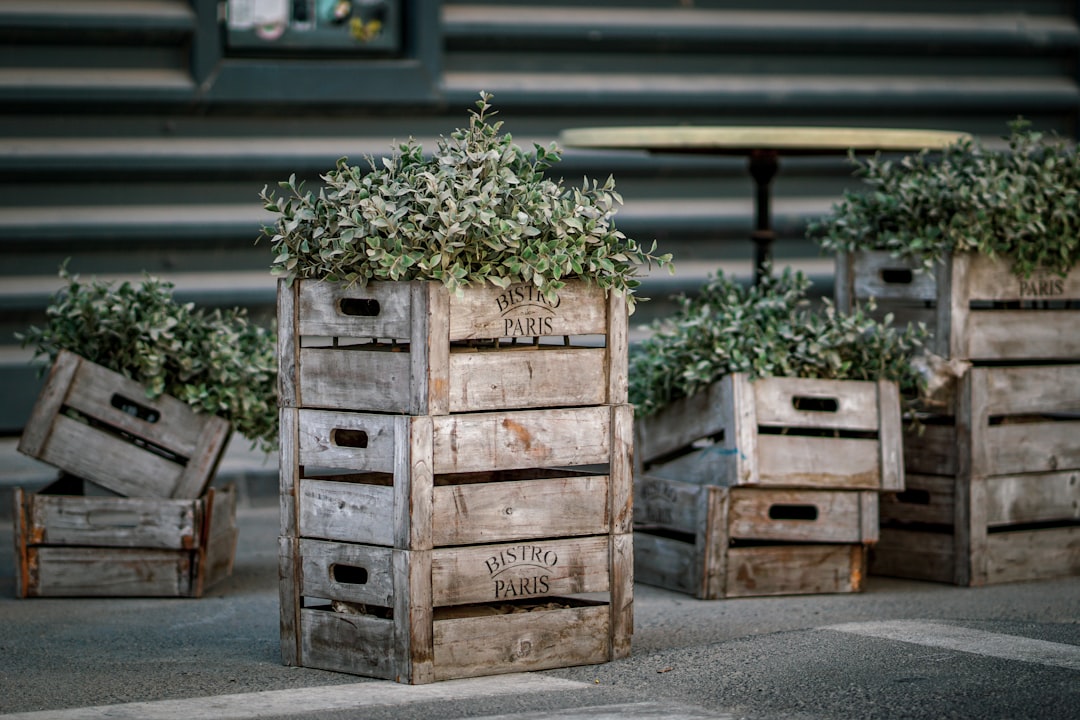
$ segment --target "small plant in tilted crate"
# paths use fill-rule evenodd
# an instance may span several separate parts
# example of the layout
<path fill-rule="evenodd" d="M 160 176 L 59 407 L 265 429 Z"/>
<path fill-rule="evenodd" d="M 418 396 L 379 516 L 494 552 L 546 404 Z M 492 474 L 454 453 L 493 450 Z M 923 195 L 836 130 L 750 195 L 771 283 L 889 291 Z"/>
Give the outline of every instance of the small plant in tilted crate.
<path fill-rule="evenodd" d="M 67 282 L 47 307 L 47 322 L 19 336 L 51 361 L 50 372 L 17 446 L 27 455 L 125 496 L 189 499 L 201 497 L 212 479 L 233 429 L 268 448 L 277 443 L 274 346 L 273 332 L 250 323 L 242 310 L 204 312 L 172 301 L 172 284 L 147 277 L 141 284 L 94 282 L 84 283 L 63 268 L 60 277 Z"/>
<path fill-rule="evenodd" d="M 787 270 L 779 275 L 766 274 L 760 285 L 747 288 L 720 275 L 708 282 L 696 298 L 685 300 L 676 316 L 654 326 L 654 335 L 634 348 L 630 359 L 631 399 L 640 412 L 635 425 L 635 571 L 638 579 L 712 598 L 751 594 L 860 591 L 868 545 L 876 539 L 877 493 L 903 488 L 900 386 L 916 388 L 921 380 L 910 362 L 923 337 L 916 328 L 894 329 L 861 313 L 847 317 L 807 304 L 805 277 Z M 762 523 L 755 527 L 729 525 L 731 507 L 767 508 Z M 815 581 L 804 572 L 816 562 L 823 575 Z M 687 571 L 679 578 L 671 570 L 676 558 Z M 808 500 L 787 502 L 784 497 L 802 493 Z"/>
<path fill-rule="evenodd" d="M 1080 356 L 1080 160 L 1073 146 L 1060 139 L 1052 139 L 1014 123 L 1007 150 L 992 150 L 967 139 L 945 150 L 939 157 L 926 153 L 896 161 L 874 158 L 854 161 L 867 188 L 847 193 L 828 216 L 811 226 L 809 234 L 837 256 L 836 297 L 841 312 L 875 297 L 880 311 L 894 313 L 900 320 L 923 321 L 935 337 L 930 349 L 943 358 L 977 361 L 1069 361 Z"/>
<path fill-rule="evenodd" d="M 235 520 L 236 496 L 235 487 L 209 488 L 197 499 L 129 498 L 116 496 L 68 474 L 36 493 L 15 489 L 14 517 L 16 597 L 201 597 L 208 589 L 232 574 L 238 532 Z"/>
<path fill-rule="evenodd" d="M 906 488 L 899 496 L 883 499 L 881 541 L 872 553 L 872 573 L 968 585 L 1041 579 L 1080 574 L 1080 373 L 1080 364 L 972 367 L 959 377 L 943 396 L 945 405 L 922 417 L 922 433 L 910 432 L 905 439 Z"/>
<path fill-rule="evenodd" d="M 283 410 L 283 471 L 281 558 L 282 652 L 285 663 L 417 683 L 453 678 L 607 662 L 628 655 L 632 630 L 631 442 L 632 413 L 628 404 L 523 411 L 412 416 L 300 409 Z"/>

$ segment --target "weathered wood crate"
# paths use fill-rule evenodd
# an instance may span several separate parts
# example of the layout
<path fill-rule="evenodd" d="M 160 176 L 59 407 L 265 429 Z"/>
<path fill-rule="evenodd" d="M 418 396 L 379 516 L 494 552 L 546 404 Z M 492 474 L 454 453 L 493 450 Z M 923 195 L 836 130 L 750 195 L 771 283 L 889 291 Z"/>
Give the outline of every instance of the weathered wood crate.
<path fill-rule="evenodd" d="M 915 262 L 893 258 L 885 251 L 866 251 L 837 256 L 835 288 L 837 307 L 843 312 L 873 296 L 877 300 L 878 314 L 892 313 L 900 323 L 923 321 L 934 335 L 930 349 L 940 357 L 977 361 L 1013 361 L 1072 360 L 1080 357 L 1080 266 L 1063 278 L 1051 273 L 1037 274 L 1026 280 L 1013 275 L 1010 263 L 976 254 L 958 254 L 930 271 L 921 270 Z"/>
<path fill-rule="evenodd" d="M 282 652 L 285 663 L 417 683 L 453 678 L 605 662 L 628 655 L 632 630 L 632 407 L 619 405 L 429 416 L 371 414 L 284 407 L 281 411 L 281 566 Z"/>
<path fill-rule="evenodd" d="M 136 498 L 83 494 L 83 480 L 63 475 L 60 479 L 35 494 L 15 488 L 15 516 L 16 596 L 21 597 L 201 597 L 207 589 L 232 574 L 238 533 L 236 523 L 236 488 L 209 488 L 202 497 L 192 500 Z"/>
<path fill-rule="evenodd" d="M 751 381 L 746 374 L 731 374 L 720 379 L 700 394 L 678 400 L 636 423 L 636 474 L 714 485 L 884 490 L 903 488 L 900 399 L 896 383 L 770 377 Z"/>
<path fill-rule="evenodd" d="M 645 476 L 635 480 L 635 579 L 640 582 L 691 594 L 702 600 L 753 596 L 861 592 L 866 571 L 866 550 L 878 537 L 878 492 L 866 490 L 781 489 L 719 486 Z"/>
<path fill-rule="evenodd" d="M 282 577 L 297 576 L 297 593 L 283 599 L 295 613 L 283 615 L 283 651 L 286 663 L 418 684 L 446 679 L 601 663 L 628 655 L 632 613 L 632 535 L 622 534 L 411 551 L 306 538 L 281 538 Z M 602 593 L 600 600 L 582 595 Z"/>
<path fill-rule="evenodd" d="M 883 498 L 881 509 L 881 540 L 872 553 L 871 572 L 972 586 L 1080 574 L 1080 365 L 972 367 L 958 382 L 948 414 L 928 418 L 923 434 L 911 432 L 905 437 L 906 489 L 896 496 Z"/>
<path fill-rule="evenodd" d="M 530 284 L 514 285 L 504 290 L 489 285 L 467 288 L 459 298 L 437 282 L 373 282 L 363 287 L 317 281 L 295 281 L 292 286 L 278 285 L 280 403 L 284 406 L 428 415 L 495 410 L 627 403 L 627 305 L 624 297 L 580 280 L 570 280 L 555 302 L 545 301 Z"/>
<path fill-rule="evenodd" d="M 77 477 L 84 478 L 126 497 L 193 499 L 201 497 L 212 480 L 229 439 L 231 424 L 217 416 L 195 412 L 186 403 L 167 395 L 148 400 L 143 385 L 64 350 L 53 365 L 18 444 L 18 451 Z"/>

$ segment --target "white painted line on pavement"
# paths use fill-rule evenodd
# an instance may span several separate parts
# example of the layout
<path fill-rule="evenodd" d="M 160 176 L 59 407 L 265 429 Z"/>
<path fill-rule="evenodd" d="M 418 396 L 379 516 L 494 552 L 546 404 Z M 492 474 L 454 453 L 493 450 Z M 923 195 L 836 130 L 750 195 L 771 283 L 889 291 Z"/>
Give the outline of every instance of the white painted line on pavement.
<path fill-rule="evenodd" d="M 378 681 L 194 698 L 20 713 L 0 715 L 3 720 L 247 720 L 269 716 L 308 713 L 314 714 L 376 706 L 393 706 L 411 703 L 458 700 L 516 694 L 579 690 L 592 685 L 543 675 L 523 673 L 441 682 L 423 685 L 407 685 L 386 681 Z"/>
<path fill-rule="evenodd" d="M 999 658 L 1080 670 L 1080 646 L 1051 642 L 1019 636 L 995 633 L 931 622 L 904 620 L 854 623 L 827 626 L 822 629 L 905 642 Z"/>
<path fill-rule="evenodd" d="M 593 706 L 556 710 L 481 717 L 474 720 L 670 720 L 675 717 L 681 720 L 736 720 L 736 716 L 726 713 L 717 714 L 702 708 L 676 704 L 653 702 L 640 702 L 613 705 Z"/>

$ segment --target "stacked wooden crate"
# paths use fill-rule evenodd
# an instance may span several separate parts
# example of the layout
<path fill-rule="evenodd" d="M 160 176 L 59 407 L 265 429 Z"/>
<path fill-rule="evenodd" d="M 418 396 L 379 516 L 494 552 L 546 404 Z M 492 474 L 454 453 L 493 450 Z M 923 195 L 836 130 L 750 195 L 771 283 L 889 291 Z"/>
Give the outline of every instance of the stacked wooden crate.
<path fill-rule="evenodd" d="M 842 259 L 838 267 L 838 304 L 843 308 L 872 296 L 878 298 L 879 311 L 926 322 L 934 334 L 933 349 L 954 376 L 924 420 L 924 429 L 905 433 L 905 491 L 883 501 L 881 538 L 872 555 L 872 573 L 969 585 L 1039 579 L 1080 573 L 1080 269 L 1064 277 L 1043 274 L 1024 279 L 1016 277 L 1008 264 L 980 256 L 958 255 L 929 273 L 882 253 L 859 253 Z"/>
<path fill-rule="evenodd" d="M 571 282 L 550 302 L 529 286 L 468 288 L 460 297 L 431 282 L 371 283 L 364 287 L 299 280 L 278 288 L 281 389 L 281 638 L 284 663 L 417 683 L 453 678 L 604 662 L 628 655 L 632 630 L 632 409 L 626 402 L 626 300 L 583 282 Z"/>
<path fill-rule="evenodd" d="M 895 383 L 772 378 L 751 381 L 744 373 L 725 376 L 702 393 L 678 400 L 637 423 L 637 465 L 635 475 L 635 575 L 639 581 L 692 594 L 701 599 L 808 593 L 855 592 L 862 590 L 868 548 L 878 537 L 878 492 L 899 489 L 902 477 L 899 394 Z"/>
<path fill-rule="evenodd" d="M 165 596 L 200 597 L 209 586 L 231 574 L 237 539 L 235 490 L 209 488 L 228 440 L 230 424 L 215 416 L 196 413 L 184 403 L 167 395 L 150 400 L 140 384 L 65 350 L 57 358 L 19 441 L 20 452 L 61 469 L 60 479 L 36 494 L 15 488 L 16 589 L 19 597 L 90 596 Z"/>

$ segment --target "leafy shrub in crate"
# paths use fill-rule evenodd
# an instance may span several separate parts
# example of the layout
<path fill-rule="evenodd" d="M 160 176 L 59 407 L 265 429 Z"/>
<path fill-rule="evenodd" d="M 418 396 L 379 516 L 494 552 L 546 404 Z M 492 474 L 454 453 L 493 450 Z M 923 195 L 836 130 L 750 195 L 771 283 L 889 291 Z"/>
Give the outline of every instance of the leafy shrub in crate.
<path fill-rule="evenodd" d="M 1080 271 L 1076 270 L 1080 255 L 1080 158 L 1070 143 L 1030 130 L 1023 121 L 1012 124 L 1007 149 L 988 148 L 970 138 L 956 143 L 939 156 L 923 153 L 896 161 L 879 157 L 853 161 L 865 187 L 847 193 L 826 217 L 810 226 L 808 234 L 837 256 L 836 301 L 843 312 L 873 296 L 879 300 L 878 308 L 906 319 L 924 321 L 934 334 L 933 351 L 941 357 L 980 361 L 1070 359 L 1080 355 Z"/>
<path fill-rule="evenodd" d="M 275 340 L 272 331 L 251 323 L 242 309 L 206 311 L 172 301 L 172 285 L 148 276 L 141 284 L 82 281 L 64 268 L 60 275 L 67 284 L 51 299 L 45 323 L 20 335 L 22 342 L 50 360 L 50 375 L 20 441 L 20 451 L 124 495 L 198 498 L 211 479 L 232 427 L 265 449 L 277 445 Z"/>
<path fill-rule="evenodd" d="M 759 471 L 771 454 L 749 449 L 781 435 L 808 448 L 819 443 L 864 440 L 891 446 L 871 453 L 882 460 L 870 477 L 854 470 L 868 489 L 897 485 L 903 480 L 899 454 L 900 394 L 917 394 L 923 380 L 911 361 L 926 336 L 918 327 L 895 328 L 860 311 L 848 316 L 837 313 L 829 302 L 816 309 L 807 297 L 808 279 L 787 269 L 779 275 L 767 274 L 759 285 L 747 287 L 717 274 L 693 299 L 685 299 L 671 319 L 653 325 L 653 335 L 633 348 L 630 360 L 630 398 L 639 415 L 636 460 L 642 473 L 677 461 L 682 473 L 695 465 L 704 482 L 769 483 Z M 804 472 L 805 477 L 791 475 L 770 484 L 805 485 L 813 480 Z M 812 451 L 813 458 L 842 457 L 844 450 Z M 781 455 L 796 463 L 800 453 L 788 451 Z"/>

